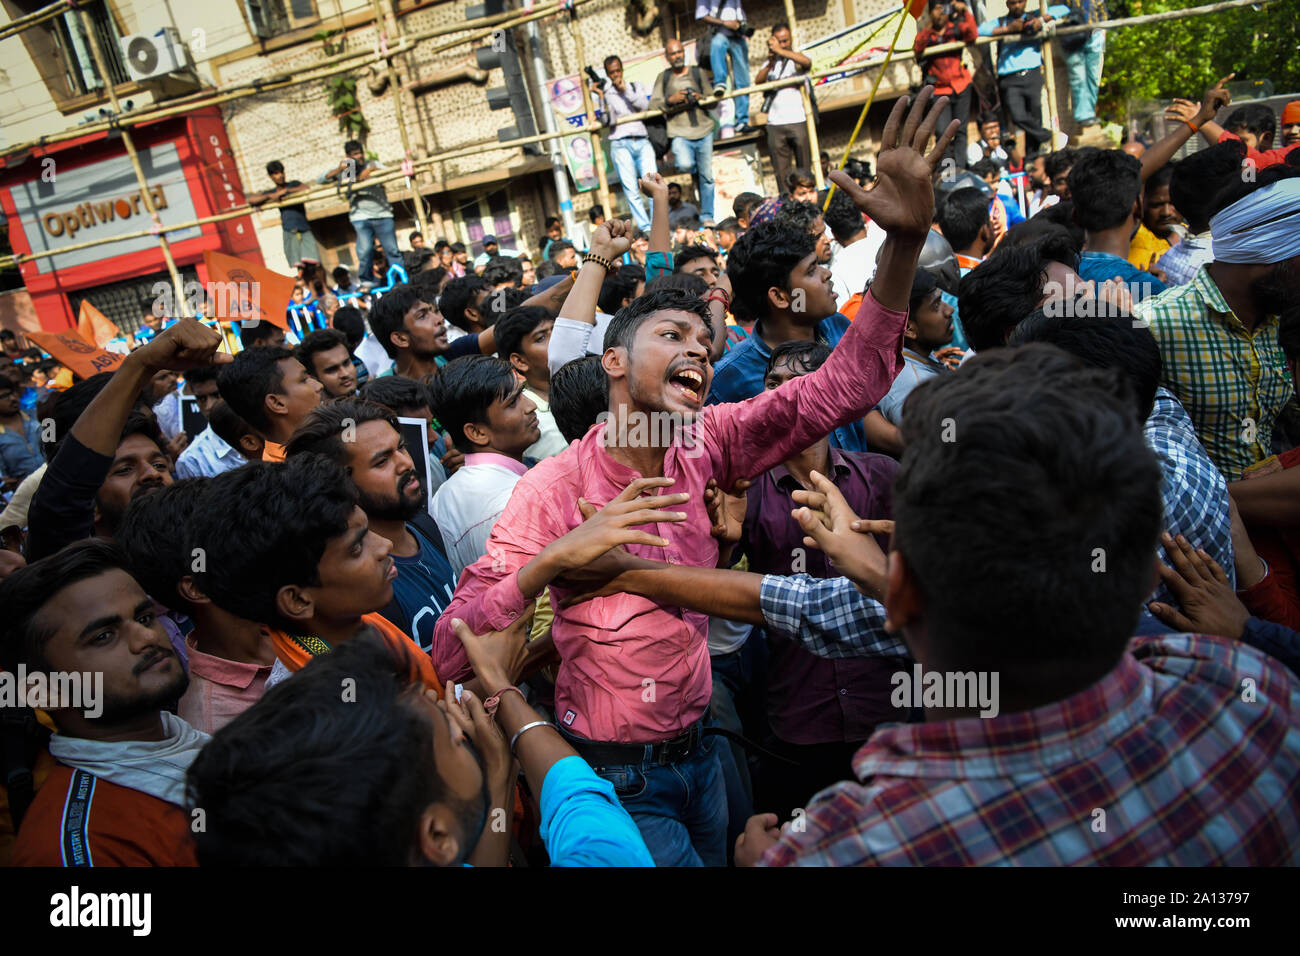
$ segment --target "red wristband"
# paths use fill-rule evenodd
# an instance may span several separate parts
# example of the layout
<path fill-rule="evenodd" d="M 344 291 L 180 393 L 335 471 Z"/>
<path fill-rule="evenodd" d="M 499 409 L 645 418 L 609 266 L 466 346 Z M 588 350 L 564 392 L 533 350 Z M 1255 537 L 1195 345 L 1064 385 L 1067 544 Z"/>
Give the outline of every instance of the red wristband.
<path fill-rule="evenodd" d="M 519 694 L 524 699 L 523 692 L 517 687 L 510 685 L 499 690 L 484 702 L 484 706 L 486 713 L 490 716 L 494 716 L 500 704 L 502 696 L 512 691 Z"/>

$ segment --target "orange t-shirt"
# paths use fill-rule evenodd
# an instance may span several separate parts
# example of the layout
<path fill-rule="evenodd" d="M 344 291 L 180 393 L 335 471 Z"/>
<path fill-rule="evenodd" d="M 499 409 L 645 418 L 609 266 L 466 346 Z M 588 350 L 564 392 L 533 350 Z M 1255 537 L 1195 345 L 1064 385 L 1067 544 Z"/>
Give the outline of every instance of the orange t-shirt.
<path fill-rule="evenodd" d="M 438 679 L 429 655 L 422 651 L 406 633 L 376 612 L 362 615 L 362 621 L 379 632 L 389 646 L 408 660 L 411 666 L 411 679 L 418 678 L 427 687 L 436 691 L 441 698 L 443 689 Z M 296 672 L 306 665 L 317 653 L 304 646 L 304 642 L 290 636 L 285 632 L 268 628 L 275 653 L 289 671 Z M 307 638 L 305 642 L 310 643 L 316 639 Z M 326 644 L 321 651 L 329 649 Z"/>
<path fill-rule="evenodd" d="M 266 440 L 264 444 L 262 460 L 270 462 L 284 462 L 286 459 L 285 450 L 285 446 Z"/>
<path fill-rule="evenodd" d="M 17 836 L 12 862 L 16 866 L 197 866 L 190 816 L 183 808 L 140 791 L 125 787 L 59 763 L 53 768 L 31 804 Z"/>

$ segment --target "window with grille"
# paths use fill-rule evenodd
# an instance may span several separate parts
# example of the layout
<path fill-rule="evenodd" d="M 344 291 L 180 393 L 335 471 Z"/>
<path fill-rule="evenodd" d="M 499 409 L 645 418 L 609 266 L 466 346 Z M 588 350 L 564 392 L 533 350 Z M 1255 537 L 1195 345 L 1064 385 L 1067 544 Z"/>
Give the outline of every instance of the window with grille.
<path fill-rule="evenodd" d="M 299 28 L 316 24 L 319 19 L 314 0 L 244 0 L 250 23 L 256 36 L 265 39 L 275 37 Z"/>
<path fill-rule="evenodd" d="M 90 93 L 104 88 L 103 78 L 99 74 L 92 49 L 92 41 L 85 31 L 85 24 L 77 10 L 70 10 L 53 22 L 56 26 L 54 40 L 61 49 L 64 70 L 70 93 L 74 95 Z M 111 82 L 115 85 L 128 82 L 130 78 L 122 59 L 120 45 L 120 35 L 104 0 L 96 0 L 83 6 L 99 44 Z"/>

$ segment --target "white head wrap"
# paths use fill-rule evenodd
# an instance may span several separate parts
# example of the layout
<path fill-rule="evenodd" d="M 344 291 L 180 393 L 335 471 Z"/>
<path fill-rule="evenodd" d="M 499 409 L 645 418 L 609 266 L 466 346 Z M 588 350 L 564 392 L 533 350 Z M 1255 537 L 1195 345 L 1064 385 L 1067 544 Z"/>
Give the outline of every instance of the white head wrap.
<path fill-rule="evenodd" d="M 1256 190 L 1218 213 L 1210 222 L 1215 261 L 1230 263 L 1272 264 L 1300 255 L 1300 178 L 1288 178 Z"/>

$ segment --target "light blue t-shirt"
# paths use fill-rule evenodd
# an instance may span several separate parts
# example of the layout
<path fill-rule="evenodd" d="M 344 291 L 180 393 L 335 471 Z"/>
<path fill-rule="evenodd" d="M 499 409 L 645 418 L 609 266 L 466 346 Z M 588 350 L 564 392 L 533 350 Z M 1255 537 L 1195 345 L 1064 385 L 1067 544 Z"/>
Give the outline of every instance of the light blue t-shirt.
<path fill-rule="evenodd" d="M 1013 39 L 1014 34 L 1000 38 L 997 70 L 998 76 L 1041 67 L 1042 63 L 1040 32 L 1032 38 L 1025 40 Z M 992 36 L 995 28 L 1005 26 L 1013 19 L 1008 15 L 996 19 L 986 21 L 979 26 L 978 31 L 981 36 Z M 1048 12 L 1053 18 L 1060 19 L 1069 15 L 1069 7 L 1061 4 L 1048 6 Z M 1036 14 L 1027 9 L 1023 17 L 1030 20 Z"/>
<path fill-rule="evenodd" d="M 542 784 L 540 803 L 540 834 L 553 866 L 639 866 L 650 867 L 655 865 L 636 824 L 618 800 L 612 784 L 597 775 L 581 757 L 575 755 L 560 759 L 550 768 Z"/>
<path fill-rule="evenodd" d="M 1095 282 L 1099 284 L 1114 278 L 1121 278 L 1126 284 L 1134 304 L 1166 290 L 1166 285 L 1153 275 L 1132 265 L 1127 259 L 1110 253 L 1084 251 L 1081 256 L 1078 273 L 1083 280 Z"/>

